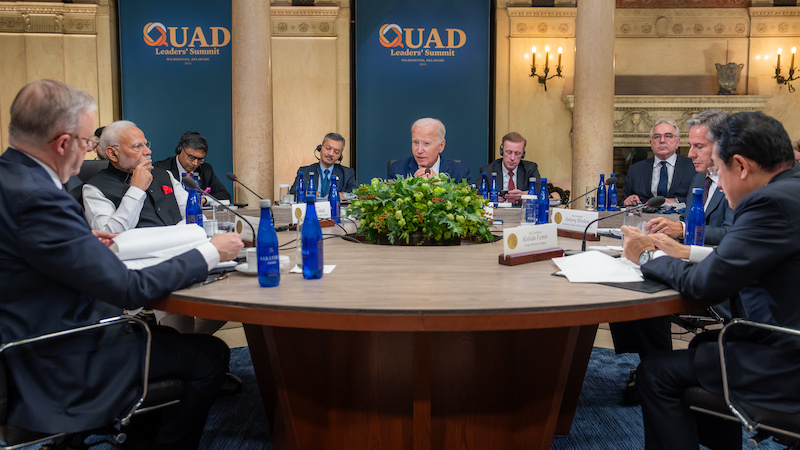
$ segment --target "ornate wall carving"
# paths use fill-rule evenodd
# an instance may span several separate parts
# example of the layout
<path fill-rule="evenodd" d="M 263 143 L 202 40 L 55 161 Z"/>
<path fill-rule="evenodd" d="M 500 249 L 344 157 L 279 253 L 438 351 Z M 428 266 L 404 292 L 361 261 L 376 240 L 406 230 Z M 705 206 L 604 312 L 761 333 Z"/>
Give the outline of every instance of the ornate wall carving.
<path fill-rule="evenodd" d="M 336 36 L 336 31 L 335 22 L 340 8 L 336 6 L 295 7 L 287 6 L 271 6 L 271 11 L 272 29 L 273 37 L 283 36 L 300 37 L 331 37 Z"/>
<path fill-rule="evenodd" d="M 97 5 L 91 4 L 79 4 L 33 3 L 29 4 L 17 2 L 8 4 L 0 3 L 0 32 L 27 33 L 85 34 L 96 35 L 96 23 Z"/>
<path fill-rule="evenodd" d="M 680 9 L 617 9 L 615 15 L 616 37 L 654 38 L 685 37 L 744 38 L 749 36 L 750 20 L 747 10 L 742 8 L 723 8 L 717 9 L 695 8 L 684 8 Z"/>
<path fill-rule="evenodd" d="M 682 128 L 686 121 L 701 111 L 712 108 L 721 109 L 730 113 L 763 110 L 770 96 L 764 96 L 741 95 L 739 96 L 615 96 L 614 121 L 614 147 L 639 147 L 648 146 L 650 130 L 657 120 L 663 118 L 675 120 Z M 565 96 L 564 102 L 568 110 L 573 111 L 574 107 L 574 96 Z M 681 144 L 685 147 L 689 143 L 684 139 Z"/>
<path fill-rule="evenodd" d="M 563 38 L 575 38 L 575 28 L 576 8 L 544 8 L 514 7 L 508 6 L 508 12 L 510 19 L 510 33 L 511 37 L 529 38 L 534 37 Z"/>
<path fill-rule="evenodd" d="M 800 36 L 800 7 L 783 7 L 779 8 L 769 7 L 754 7 L 749 9 L 752 25 L 751 37 L 796 37 Z"/>

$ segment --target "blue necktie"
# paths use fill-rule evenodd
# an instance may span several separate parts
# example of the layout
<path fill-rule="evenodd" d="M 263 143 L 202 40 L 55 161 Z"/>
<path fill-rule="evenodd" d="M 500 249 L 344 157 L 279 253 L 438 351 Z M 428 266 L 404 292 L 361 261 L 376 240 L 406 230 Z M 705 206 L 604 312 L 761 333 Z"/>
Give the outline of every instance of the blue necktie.
<path fill-rule="evenodd" d="M 321 189 L 321 194 L 323 197 L 328 195 L 328 194 L 330 187 L 329 169 L 325 169 L 323 173 L 323 177 Z"/>
<path fill-rule="evenodd" d="M 657 188 L 657 196 L 667 197 L 668 187 L 668 180 L 667 161 L 661 161 L 661 165 L 660 174 L 659 180 Z"/>

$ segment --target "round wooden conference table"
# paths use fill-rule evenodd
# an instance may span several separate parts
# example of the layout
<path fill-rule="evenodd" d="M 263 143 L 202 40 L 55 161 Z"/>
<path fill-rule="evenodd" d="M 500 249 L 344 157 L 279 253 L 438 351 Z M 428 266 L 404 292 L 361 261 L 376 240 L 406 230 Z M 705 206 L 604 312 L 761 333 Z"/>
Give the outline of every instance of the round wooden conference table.
<path fill-rule="evenodd" d="M 552 275 L 558 268 L 549 260 L 513 266 L 498 265 L 498 255 L 503 252 L 503 242 L 445 247 L 404 247 L 361 244 L 334 237 L 324 241 L 325 264 L 337 266 L 319 280 L 304 280 L 301 275 L 283 273 L 279 287 L 259 288 L 257 278 L 234 272 L 227 280 L 177 291 L 156 303 L 154 308 L 200 317 L 243 322 L 275 449 L 549 449 L 554 435 L 569 433 L 598 323 L 667 315 L 697 308 L 672 289 L 650 294 L 596 284 L 573 283 Z M 559 243 L 564 249 L 579 247 L 580 241 L 559 237 Z M 283 243 L 294 238 L 294 232 L 283 232 L 278 236 Z M 294 246 L 284 252 L 294 261 Z M 609 239 L 608 244 L 619 245 L 619 240 Z"/>

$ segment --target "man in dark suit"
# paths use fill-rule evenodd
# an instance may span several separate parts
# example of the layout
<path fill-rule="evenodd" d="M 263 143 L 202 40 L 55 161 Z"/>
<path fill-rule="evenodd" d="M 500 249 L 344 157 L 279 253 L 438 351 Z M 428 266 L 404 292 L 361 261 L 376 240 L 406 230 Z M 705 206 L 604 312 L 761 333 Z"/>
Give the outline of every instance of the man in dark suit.
<path fill-rule="evenodd" d="M 86 217 L 92 229 L 111 232 L 120 232 L 134 228 L 173 225 L 184 222 L 185 210 L 188 194 L 179 181 L 169 171 L 162 169 L 154 169 L 151 159 L 150 141 L 147 140 L 142 130 L 131 121 L 117 121 L 105 127 L 98 144 L 103 147 L 109 160 L 109 166 L 90 179 L 83 187 L 83 197 Z"/>
<path fill-rule="evenodd" d="M 726 121 L 713 155 L 713 161 L 728 202 L 734 210 L 734 224 L 716 249 L 696 264 L 668 256 L 658 257 L 653 239 L 639 230 L 623 226 L 626 235 L 624 256 L 640 264 L 644 276 L 662 281 L 687 297 L 712 305 L 730 297 L 733 316 L 764 323 L 800 329 L 800 304 L 797 300 L 797 275 L 800 271 L 800 196 L 800 171 L 795 170 L 790 138 L 780 122 L 759 112 L 745 112 L 733 115 Z M 738 424 L 718 419 L 708 420 L 713 426 L 697 427 L 693 413 L 681 400 L 682 393 L 690 386 L 700 386 L 713 392 L 721 392 L 721 376 L 718 347 L 715 341 L 697 338 L 688 349 L 654 355 L 639 366 L 639 378 L 647 449 L 679 449 L 698 448 L 698 441 L 711 438 L 714 442 L 701 442 L 712 448 L 740 448 L 741 430 Z M 737 369 L 729 371 L 730 388 L 740 398 L 753 404 L 796 414 L 800 412 L 800 357 L 800 345 L 796 340 L 771 333 L 743 334 L 727 347 L 726 355 Z"/>
<path fill-rule="evenodd" d="M 689 192 L 689 187 L 695 172 L 692 162 L 689 158 L 676 154 L 680 142 L 678 125 L 673 121 L 660 118 L 651 131 L 650 145 L 655 156 L 633 164 L 628 171 L 623 191 L 624 206 L 635 206 L 646 202 L 654 196 L 664 196 L 667 203 L 685 202 Z"/>
<path fill-rule="evenodd" d="M 718 245 L 732 225 L 733 217 L 733 211 L 729 206 L 721 189 L 719 189 L 717 177 L 708 172 L 712 165 L 712 149 L 717 140 L 715 135 L 721 124 L 727 120 L 728 114 L 720 110 L 713 109 L 702 112 L 686 123 L 689 128 L 688 139 L 690 145 L 689 154 L 697 174 L 693 177 L 689 192 L 696 188 L 704 189 L 704 206 L 706 227 L 705 232 L 705 245 Z M 650 220 L 644 230 L 651 233 L 663 233 L 673 238 L 683 240 L 686 216 L 691 207 L 694 197 L 690 195 L 687 199 L 686 209 L 682 214 L 679 222 L 674 221 L 661 217 Z"/>
<path fill-rule="evenodd" d="M 205 161 L 209 147 L 205 138 L 197 132 L 187 131 L 181 137 L 175 150 L 176 156 L 153 163 L 154 167 L 170 171 L 175 179 L 181 181 L 184 173 L 196 173 L 199 177 L 198 186 L 218 200 L 231 200 L 230 194 L 215 174 L 212 166 Z M 206 198 L 202 196 L 202 200 L 205 204 Z"/>
<path fill-rule="evenodd" d="M 716 174 L 710 174 L 708 169 L 712 167 L 712 151 L 722 127 L 729 115 L 721 110 L 707 110 L 686 122 L 690 130 L 688 137 L 690 146 L 689 155 L 697 172 L 692 183 L 692 188 L 697 187 L 706 189 L 710 198 L 705 204 L 706 222 L 706 245 L 718 245 L 732 225 L 733 219 L 733 210 L 729 206 L 721 189 L 718 188 L 718 180 Z M 669 317 L 657 317 L 640 320 L 609 324 L 617 353 L 637 352 L 642 362 L 657 351 L 672 350 L 671 323 Z M 652 234 L 661 233 L 676 239 L 683 239 L 686 213 L 691 206 L 692 196 L 687 199 L 687 208 L 681 216 L 681 221 L 675 221 L 662 217 L 651 219 L 645 226 L 645 231 Z M 639 404 L 639 396 L 636 386 L 635 371 L 633 371 L 623 394 L 623 405 Z"/>
<path fill-rule="evenodd" d="M 336 176 L 336 185 L 340 194 L 352 192 L 357 186 L 355 171 L 351 168 L 341 165 L 345 143 L 344 137 L 337 133 L 327 133 L 323 139 L 322 143 L 314 152 L 319 151 L 318 163 L 299 168 L 295 179 L 289 193 L 296 196 L 300 173 L 302 173 L 305 188 L 308 189 L 310 180 L 309 172 L 314 172 L 314 182 L 317 192 L 317 198 L 328 198 L 331 180 Z"/>
<path fill-rule="evenodd" d="M 497 173 L 499 182 L 503 184 L 497 187 L 505 193 L 503 199 L 514 204 L 518 203 L 522 195 L 527 193 L 529 186 L 529 179 L 534 177 L 537 181 L 536 193 L 542 185 L 537 163 L 524 160 L 527 140 L 518 133 L 512 132 L 504 136 L 500 148 L 501 158 L 481 167 L 480 173 L 486 173 L 490 182 L 492 173 Z M 475 184 L 482 183 L 480 179 Z"/>
<path fill-rule="evenodd" d="M 42 80 L 26 85 L 17 95 L 11 106 L 9 133 L 10 148 L 0 157 L 0 226 L 4 231 L 0 237 L 0 280 L 4 293 L 0 308 L 0 341 L 5 342 L 25 337 L 49 333 L 115 316 L 124 308 L 132 309 L 176 289 L 205 278 L 209 269 L 220 261 L 234 258 L 243 245 L 238 234 L 217 235 L 207 244 L 157 265 L 141 270 L 128 270 L 107 247 L 115 235 L 90 230 L 80 206 L 61 186 L 69 177 L 78 173 L 85 154 L 95 149 L 96 141 L 91 137 L 96 118 L 96 104 L 88 94 L 56 81 Z M 180 403 L 162 417 L 154 432 L 156 436 L 151 448 L 197 449 L 206 417 L 227 369 L 229 352 L 222 340 L 209 336 L 173 334 L 154 330 L 150 363 L 150 378 L 180 377 L 188 387 Z M 58 373 L 28 372 L 13 365 L 5 367 L 18 390 L 40 395 L 37 404 L 27 404 L 10 396 L 8 424 L 50 433 L 54 424 L 75 431 L 97 425 L 95 418 L 113 406 L 116 398 L 76 397 L 75 392 L 85 392 L 87 384 L 117 379 L 119 368 L 113 363 L 120 353 L 117 349 L 92 357 L 99 362 L 88 372 L 81 362 L 85 359 L 80 349 L 69 350 Z M 58 376 L 58 383 L 42 380 Z M 137 444 L 139 436 L 131 436 L 131 444 Z"/>
<path fill-rule="evenodd" d="M 455 161 L 439 157 L 445 147 L 445 142 L 446 129 L 442 122 L 433 118 L 423 118 L 416 121 L 411 127 L 412 139 L 412 157 L 396 160 L 389 168 L 389 179 L 394 178 L 398 175 L 420 177 L 430 177 L 438 173 L 446 173 L 457 182 L 464 180 L 470 183 L 470 172 L 468 167 Z"/>

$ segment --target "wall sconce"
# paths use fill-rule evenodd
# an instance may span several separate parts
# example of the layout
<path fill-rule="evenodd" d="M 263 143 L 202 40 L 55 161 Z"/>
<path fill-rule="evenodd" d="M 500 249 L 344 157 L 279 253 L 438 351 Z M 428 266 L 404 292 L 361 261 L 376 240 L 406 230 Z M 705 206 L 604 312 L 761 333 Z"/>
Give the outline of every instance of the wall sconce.
<path fill-rule="evenodd" d="M 544 74 L 540 75 L 536 73 L 536 49 L 535 45 L 532 49 L 531 77 L 537 77 L 539 83 L 543 85 L 547 92 L 547 88 L 546 84 L 547 80 L 557 77 L 564 77 L 561 75 L 562 67 L 561 62 L 562 50 L 561 46 L 558 49 L 558 63 L 556 68 L 557 74 L 548 77 L 549 71 L 549 54 L 550 46 L 545 46 L 546 55 L 545 57 Z"/>
<path fill-rule="evenodd" d="M 788 82 L 795 80 L 794 74 L 795 66 L 794 67 L 796 47 L 792 47 L 791 53 L 792 53 L 790 66 L 789 71 L 789 77 L 785 78 L 780 75 L 781 65 L 781 58 L 782 50 L 780 47 L 777 51 L 777 65 L 775 70 L 775 74 L 774 78 L 776 79 L 778 84 L 784 84 L 788 86 L 788 91 L 791 93 L 795 92 L 795 88 Z"/>

